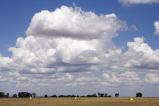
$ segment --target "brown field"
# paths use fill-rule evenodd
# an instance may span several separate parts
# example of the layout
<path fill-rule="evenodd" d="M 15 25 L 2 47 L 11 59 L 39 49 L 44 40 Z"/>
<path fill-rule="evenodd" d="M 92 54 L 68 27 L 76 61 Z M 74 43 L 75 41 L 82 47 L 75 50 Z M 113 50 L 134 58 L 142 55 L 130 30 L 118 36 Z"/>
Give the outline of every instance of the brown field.
<path fill-rule="evenodd" d="M 9 99 L 0 99 L 0 106 L 159 106 L 159 98 L 133 98 L 135 99 L 131 101 L 130 98 L 80 98 L 76 100 L 73 99 L 75 98 L 39 98 L 33 99 L 31 100 L 27 98 L 23 99 L 15 99 L 11 98 Z"/>

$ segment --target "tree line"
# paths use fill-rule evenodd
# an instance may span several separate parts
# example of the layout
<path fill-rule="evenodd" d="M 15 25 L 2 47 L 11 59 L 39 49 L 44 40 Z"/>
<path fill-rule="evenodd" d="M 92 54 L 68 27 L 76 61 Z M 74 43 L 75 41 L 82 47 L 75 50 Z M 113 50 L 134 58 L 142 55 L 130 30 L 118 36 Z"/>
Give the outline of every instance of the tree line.
<path fill-rule="evenodd" d="M 72 95 L 74 94 L 70 95 L 57 95 L 55 94 L 51 96 L 48 96 L 46 93 L 43 97 L 47 98 L 48 97 L 112 97 L 112 95 L 110 95 L 107 93 L 101 93 L 100 92 L 96 93 L 87 95 Z M 18 92 L 18 94 L 14 94 L 11 96 L 8 94 L 10 93 L 0 92 L 0 98 L 10 98 L 8 97 L 17 98 L 25 98 L 29 97 L 36 98 L 36 93 L 22 92 Z M 138 92 L 137 94 L 136 92 L 136 97 L 141 97 L 144 95 L 140 92 Z M 115 97 L 119 97 L 119 93 L 115 93 L 114 96 Z"/>

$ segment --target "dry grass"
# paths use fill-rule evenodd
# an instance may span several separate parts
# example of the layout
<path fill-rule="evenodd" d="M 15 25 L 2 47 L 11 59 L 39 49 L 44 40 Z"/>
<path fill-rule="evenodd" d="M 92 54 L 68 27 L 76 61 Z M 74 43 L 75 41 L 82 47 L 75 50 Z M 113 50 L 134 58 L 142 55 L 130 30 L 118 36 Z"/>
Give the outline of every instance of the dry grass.
<path fill-rule="evenodd" d="M 0 106 L 159 106 L 159 98 L 136 98 L 132 101 L 130 101 L 130 98 L 82 98 L 75 100 L 72 98 L 41 98 L 29 100 L 30 99 L 26 98 L 24 99 L 0 99 Z"/>

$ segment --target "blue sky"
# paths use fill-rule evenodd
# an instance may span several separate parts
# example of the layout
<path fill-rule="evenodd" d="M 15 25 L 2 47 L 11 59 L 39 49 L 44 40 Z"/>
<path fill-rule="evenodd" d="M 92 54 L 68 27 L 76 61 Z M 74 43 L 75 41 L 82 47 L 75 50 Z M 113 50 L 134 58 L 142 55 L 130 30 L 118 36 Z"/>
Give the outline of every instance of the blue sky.
<path fill-rule="evenodd" d="M 159 48 L 159 44 L 158 43 L 159 37 L 154 35 L 153 33 L 154 31 L 153 22 L 159 19 L 159 17 L 158 12 L 159 8 L 158 4 L 135 5 L 125 6 L 121 5 L 117 0 L 108 0 L 110 1 L 101 0 L 100 2 L 96 0 L 92 1 L 86 0 L 75 0 L 77 1 L 71 0 L 67 1 L 63 0 L 53 0 L 55 1 L 49 0 L 44 1 L 42 0 L 36 0 L 34 1 L 30 0 L 24 1 L 18 0 L 14 1 L 6 0 L 1 0 L 0 7 L 1 18 L 0 23 L 0 30 L 1 28 L 0 35 L 1 39 L 0 43 L 1 53 L 2 54 L 6 56 L 9 55 L 6 48 L 14 45 L 17 37 L 21 36 L 25 36 L 25 32 L 30 23 L 31 19 L 35 13 L 40 11 L 43 10 L 53 10 L 62 5 L 73 6 L 74 3 L 85 11 L 92 11 L 98 14 L 104 14 L 113 13 L 118 14 L 119 18 L 124 19 L 127 23 L 129 26 L 134 25 L 136 26 L 138 30 L 134 31 L 130 30 L 125 32 L 121 32 L 119 37 L 115 39 L 115 43 L 117 43 L 117 45 L 124 46 L 126 45 L 127 41 L 131 41 L 135 36 L 143 36 L 149 44 L 150 45 L 154 48 Z"/>
<path fill-rule="evenodd" d="M 134 2 L 125 4 L 126 0 L 68 0 L 70 1 L 62 0 L 0 0 L 0 55 L 0 86 L 0 90 L 13 93 L 24 90 L 38 93 L 40 95 L 47 93 L 58 93 L 56 94 L 65 93 L 67 94 L 72 93 L 79 93 L 83 94 L 97 92 L 107 92 L 112 94 L 116 92 L 120 92 L 121 96 L 134 96 L 135 92 L 139 91 L 143 92 L 147 96 L 159 96 L 159 93 L 154 93 L 159 90 L 159 41 L 159 33 L 154 33 L 158 31 L 158 26 L 154 27 L 154 23 L 159 21 L 159 2 L 149 1 L 145 3 L 141 0 L 137 3 L 133 0 Z M 34 85 L 38 83 L 39 90 Z M 66 89 L 61 88 L 64 85 Z M 154 88 L 154 91 L 148 90 Z M 75 8 L 81 8 L 79 10 Z M 77 21 L 78 17 L 80 21 Z M 75 19 L 72 18 L 74 15 Z M 57 20 L 53 18 L 54 16 Z"/>

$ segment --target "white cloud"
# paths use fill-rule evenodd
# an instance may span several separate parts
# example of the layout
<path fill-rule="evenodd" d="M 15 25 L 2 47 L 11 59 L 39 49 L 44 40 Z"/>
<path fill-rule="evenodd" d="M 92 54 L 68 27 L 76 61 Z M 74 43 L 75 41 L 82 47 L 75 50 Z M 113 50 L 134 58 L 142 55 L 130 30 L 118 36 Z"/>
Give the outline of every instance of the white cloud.
<path fill-rule="evenodd" d="M 79 39 L 93 39 L 102 38 L 103 36 L 107 36 L 112 37 L 116 35 L 116 31 L 118 31 L 124 28 L 125 28 L 125 22 L 122 21 L 118 19 L 118 18 L 114 13 L 105 15 L 104 14 L 98 15 L 92 12 L 87 12 L 83 11 L 79 8 L 73 8 L 65 6 L 60 7 L 62 8 L 57 8 L 56 10 L 52 12 L 45 10 L 35 14 L 26 33 L 27 33 L 28 36 L 32 35 L 33 36 L 54 37 L 52 38 L 59 37 L 67 37 Z"/>
<path fill-rule="evenodd" d="M 159 21 L 155 21 L 154 23 L 155 31 L 154 33 L 157 35 L 159 35 Z"/>
<path fill-rule="evenodd" d="M 128 51 L 124 54 L 129 57 L 127 58 L 128 60 L 126 64 L 124 65 L 127 67 L 132 67 L 137 69 L 134 70 L 146 70 L 144 71 L 157 70 L 159 68 L 157 64 L 159 64 L 159 54 L 158 50 L 154 50 L 146 43 L 145 43 L 143 38 L 142 38 L 136 37 L 138 38 L 134 38 L 134 42 L 129 42 L 127 43 L 128 47 Z"/>
<path fill-rule="evenodd" d="M 134 31 L 138 31 L 138 29 L 136 25 L 131 25 L 130 28 L 130 30 Z"/>
<path fill-rule="evenodd" d="M 128 72 L 118 73 L 104 73 L 103 76 L 104 80 L 110 82 L 115 83 L 119 83 L 117 84 L 127 82 L 131 83 L 135 81 L 139 81 L 140 79 L 137 73 L 132 71 L 126 71 Z"/>
<path fill-rule="evenodd" d="M 134 42 L 128 42 L 127 44 L 129 51 L 130 52 L 134 53 L 135 52 L 139 54 L 140 53 L 141 54 L 140 57 L 141 59 L 141 56 L 145 58 L 146 59 L 147 59 L 152 62 L 152 61 L 159 62 L 158 60 L 159 56 L 159 54 L 158 49 L 154 50 L 146 43 L 144 42 L 144 38 L 136 37 L 135 39 L 134 37 Z"/>
<path fill-rule="evenodd" d="M 11 59 L 8 57 L 4 57 L 0 55 L 0 71 L 6 71 L 10 70 L 11 67 L 10 66 L 9 68 L 10 64 L 12 64 L 12 59 Z"/>
<path fill-rule="evenodd" d="M 118 1 L 125 5 L 134 4 L 146 4 L 159 3 L 159 0 L 120 0 Z"/>
<path fill-rule="evenodd" d="M 130 51 L 132 51 L 141 52 L 145 54 L 143 55 L 148 55 L 146 56 L 154 54 L 152 53 L 154 52 L 148 44 L 144 43 L 144 38 L 136 37 L 135 39 L 134 37 L 134 42 L 128 42 L 127 45 L 128 46 Z"/>
<path fill-rule="evenodd" d="M 144 81 L 145 79 L 145 82 L 152 83 L 159 83 L 159 74 L 157 73 L 146 73 L 145 77 Z"/>
<path fill-rule="evenodd" d="M 21 37 L 17 38 L 16 44 L 14 47 L 10 47 L 9 50 L 12 54 L 11 57 L 6 57 L 0 56 L 0 78 L 2 81 L 7 80 L 11 82 L 17 83 L 17 85 L 21 85 L 25 82 L 26 85 L 33 85 L 38 82 L 39 86 L 51 86 L 55 84 L 57 85 L 60 84 L 70 86 L 74 86 L 92 84 L 100 84 L 115 85 L 131 83 L 137 83 L 143 80 L 139 75 L 142 70 L 147 72 L 151 69 L 155 70 L 159 68 L 158 66 L 159 62 L 159 50 L 153 50 L 146 42 L 145 44 L 144 38 L 138 37 L 134 38 L 134 41 L 128 42 L 127 45 L 128 49 L 127 51 L 123 51 L 114 44 L 112 39 L 117 36 L 118 32 L 119 31 L 126 26 L 124 21 L 122 21 L 114 14 L 106 14 L 98 15 L 92 12 L 85 12 L 80 9 L 63 6 L 53 11 L 42 11 L 34 15 L 34 16 L 27 31 L 27 36 L 23 38 Z M 1 71 L 6 70 L 8 71 Z"/>
<path fill-rule="evenodd" d="M 26 33 L 28 34 L 25 38 L 19 37 L 17 40 L 15 47 L 10 47 L 9 49 L 12 53 L 12 59 L 14 63 L 15 63 L 19 70 L 28 71 L 31 73 L 44 73 L 60 71 L 64 71 L 66 66 L 64 65 L 76 65 L 77 68 L 78 64 L 80 70 L 81 68 L 80 64 L 97 64 L 101 61 L 98 56 L 100 54 L 105 52 L 105 50 L 110 49 L 114 47 L 112 40 L 112 38 L 116 36 L 117 32 L 126 26 L 125 22 L 120 20 L 115 14 L 99 15 L 92 12 L 87 12 L 83 11 L 79 8 L 73 8 L 65 6 L 61 6 L 63 7 L 59 8 L 52 12 L 46 10 L 35 14 Z M 71 70 L 75 68 L 71 67 Z M 59 65 L 61 66 L 59 69 Z M 70 66 L 69 69 L 70 71 Z"/>

